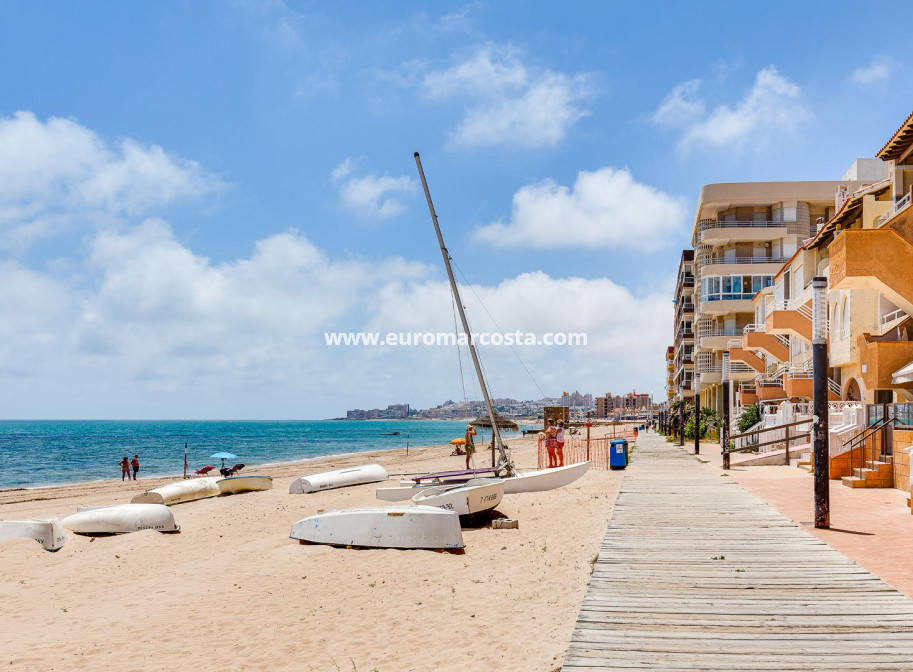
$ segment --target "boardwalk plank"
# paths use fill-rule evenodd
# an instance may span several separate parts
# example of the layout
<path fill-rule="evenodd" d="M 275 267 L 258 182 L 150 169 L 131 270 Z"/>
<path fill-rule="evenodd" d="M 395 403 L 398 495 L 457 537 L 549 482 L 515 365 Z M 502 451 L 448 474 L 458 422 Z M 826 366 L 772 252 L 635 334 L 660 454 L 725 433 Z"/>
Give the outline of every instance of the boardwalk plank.
<path fill-rule="evenodd" d="M 572 672 L 614 669 L 711 670 L 913 670 L 913 602 L 784 516 L 772 507 L 682 451 L 653 436 L 641 436 L 633 464 L 627 470 L 562 669 Z"/>

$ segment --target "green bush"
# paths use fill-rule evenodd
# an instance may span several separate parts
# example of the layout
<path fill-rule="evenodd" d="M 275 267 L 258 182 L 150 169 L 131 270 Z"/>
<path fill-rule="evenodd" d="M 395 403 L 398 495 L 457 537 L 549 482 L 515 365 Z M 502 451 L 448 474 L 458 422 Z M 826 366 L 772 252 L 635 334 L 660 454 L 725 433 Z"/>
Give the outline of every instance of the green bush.
<path fill-rule="evenodd" d="M 761 413 L 762 409 L 759 403 L 745 408 L 745 409 L 736 423 L 740 433 L 744 433 L 761 421 Z"/>

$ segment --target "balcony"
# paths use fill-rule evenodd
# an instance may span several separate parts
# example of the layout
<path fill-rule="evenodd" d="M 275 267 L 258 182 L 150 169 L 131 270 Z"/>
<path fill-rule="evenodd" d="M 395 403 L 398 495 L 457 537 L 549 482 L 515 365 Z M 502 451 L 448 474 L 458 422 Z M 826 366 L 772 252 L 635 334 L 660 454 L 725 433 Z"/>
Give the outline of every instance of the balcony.
<path fill-rule="evenodd" d="M 698 333 L 700 341 L 698 346 L 702 349 L 717 350 L 723 350 L 727 348 L 729 340 L 736 336 L 742 336 L 742 330 L 737 328 L 707 328 L 703 329 L 699 329 Z"/>
<path fill-rule="evenodd" d="M 896 216 L 908 208 L 911 204 L 911 193 L 907 193 L 904 197 L 900 199 L 886 212 L 876 221 L 876 228 L 879 228 L 887 224 Z"/>
<path fill-rule="evenodd" d="M 742 274 L 763 275 L 775 275 L 787 259 L 783 257 L 734 257 L 708 256 L 701 261 L 700 270 L 702 277 L 712 275 Z M 747 268 L 738 268 L 741 266 L 750 266 Z"/>
<path fill-rule="evenodd" d="M 783 386 L 782 379 L 769 378 L 765 379 L 759 379 L 756 387 L 758 399 L 763 402 L 778 400 L 783 400 L 787 398 Z"/>
<path fill-rule="evenodd" d="M 842 231 L 830 246 L 830 288 L 835 290 L 852 289 L 873 289 L 879 291 L 890 301 L 908 314 L 913 314 L 913 275 L 910 271 L 913 266 L 913 216 L 911 208 L 906 208 L 887 225 L 879 229 L 855 229 Z"/>
<path fill-rule="evenodd" d="M 771 334 L 796 335 L 811 343 L 812 332 L 811 311 L 810 305 L 796 301 L 768 301 L 765 325 L 765 332 Z"/>
<path fill-rule="evenodd" d="M 747 313 L 753 311 L 753 305 L 752 301 L 753 293 L 745 293 L 743 294 L 719 294 L 701 298 L 699 305 L 700 312 L 709 315 L 725 315 L 733 313 Z"/>
<path fill-rule="evenodd" d="M 751 388 L 748 387 L 739 389 L 738 395 L 738 399 L 740 406 L 747 406 L 757 404 L 759 400 L 756 388 Z"/>
<path fill-rule="evenodd" d="M 785 362 L 790 359 L 788 343 L 784 343 L 781 337 L 758 330 L 750 330 L 746 327 L 743 337 L 743 348 L 747 350 L 761 350 L 778 361 Z M 757 327 L 757 325 L 748 325 L 753 326 Z"/>
<path fill-rule="evenodd" d="M 913 389 L 913 383 L 904 383 L 896 385 L 892 383 L 892 373 L 913 361 L 913 341 L 897 341 L 877 340 L 870 334 L 866 333 L 857 337 L 857 350 L 859 357 L 860 369 L 866 389 Z"/>
<path fill-rule="evenodd" d="M 722 222 L 714 220 L 703 220 L 698 222 L 699 238 L 701 244 L 717 246 L 737 242 L 772 241 L 788 235 L 788 229 L 786 224 L 782 222 L 764 222 L 748 221 Z"/>
<path fill-rule="evenodd" d="M 730 347 L 729 352 L 730 362 L 740 362 L 757 372 L 764 372 L 766 368 L 763 360 L 754 353 L 741 347 Z"/>

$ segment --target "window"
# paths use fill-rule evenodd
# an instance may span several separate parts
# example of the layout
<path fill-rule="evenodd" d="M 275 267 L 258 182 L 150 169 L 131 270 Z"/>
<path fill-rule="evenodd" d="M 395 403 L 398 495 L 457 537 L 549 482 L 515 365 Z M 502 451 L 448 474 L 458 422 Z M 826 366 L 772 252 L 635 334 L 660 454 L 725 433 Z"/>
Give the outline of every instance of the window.
<path fill-rule="evenodd" d="M 725 276 L 712 276 L 703 278 L 701 282 L 702 288 L 701 300 L 705 301 L 726 300 L 742 300 L 751 299 L 757 291 L 772 285 L 772 276 L 766 275 L 755 275 L 737 276 L 729 275 Z"/>

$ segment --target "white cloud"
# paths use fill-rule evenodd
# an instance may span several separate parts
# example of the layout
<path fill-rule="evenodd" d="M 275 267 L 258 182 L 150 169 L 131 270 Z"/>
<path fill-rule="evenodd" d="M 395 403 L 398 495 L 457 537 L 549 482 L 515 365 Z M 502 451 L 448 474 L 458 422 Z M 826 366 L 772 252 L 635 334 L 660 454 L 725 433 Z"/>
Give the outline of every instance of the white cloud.
<path fill-rule="evenodd" d="M 565 137 L 573 125 L 589 114 L 585 104 L 592 95 L 589 75 L 569 75 L 531 67 L 521 62 L 519 51 L 512 47 L 487 44 L 450 68 L 428 72 L 423 81 L 423 92 L 429 99 L 440 100 L 458 97 L 465 99 L 467 107 L 460 122 L 451 134 L 451 140 L 455 145 L 470 146 L 507 144 L 534 147 L 554 147 Z"/>
<path fill-rule="evenodd" d="M 682 129 L 680 148 L 688 149 L 700 146 L 736 148 L 761 148 L 781 135 L 793 132 L 813 115 L 802 101 L 800 87 L 781 75 L 773 65 L 757 72 L 754 84 L 739 102 L 733 105 L 721 104 L 706 112 L 706 103 L 696 94 L 701 81 L 692 80 L 676 87 L 663 101 L 653 115 L 654 122 L 661 125 L 678 127 Z"/>
<path fill-rule="evenodd" d="M 652 250 L 668 244 L 681 231 L 687 214 L 685 202 L 654 187 L 637 182 L 628 170 L 605 167 L 593 172 L 580 171 L 572 188 L 547 179 L 523 187 L 514 194 L 511 217 L 509 223 L 497 222 L 479 228 L 475 234 L 476 240 L 502 247 L 548 248 L 577 246 L 606 247 Z"/>
<path fill-rule="evenodd" d="M 706 110 L 706 104 L 697 96 L 700 85 L 700 80 L 695 79 L 683 83 L 675 87 L 665 98 L 652 116 L 654 123 L 663 126 L 685 126 L 697 122 L 705 116 Z"/>
<path fill-rule="evenodd" d="M 348 157 L 332 171 L 332 177 L 340 183 L 340 197 L 343 205 L 366 219 L 380 219 L 392 217 L 404 211 L 405 207 L 395 194 L 409 194 L 416 191 L 418 182 L 407 176 L 394 177 L 386 174 L 382 175 L 371 174 L 358 177 L 354 175 L 361 160 Z"/>
<path fill-rule="evenodd" d="M 223 185 L 218 177 L 206 171 L 198 163 L 170 154 L 157 145 L 147 146 L 128 138 L 112 143 L 106 142 L 94 132 L 72 120 L 52 117 L 43 122 L 30 112 L 19 112 L 11 117 L 0 117 L 0 227 L 6 239 L 24 245 L 78 222 L 93 222 L 116 216 L 141 214 L 183 199 L 195 197 L 219 190 Z"/>
<path fill-rule="evenodd" d="M 876 82 L 885 80 L 889 78 L 894 68 L 894 63 L 892 59 L 885 55 L 877 55 L 868 66 L 858 68 L 853 71 L 850 76 L 850 81 L 857 84 L 870 84 Z"/>
<path fill-rule="evenodd" d="M 150 219 L 129 231 L 99 233 L 79 268 L 89 279 L 59 278 L 12 263 L 0 264 L 2 322 L 0 329 L 0 370 L 7 374 L 0 401 L 5 417 L 225 417 L 266 418 L 327 417 L 359 405 L 404 401 L 424 405 L 462 396 L 455 348 L 331 347 L 325 345 L 323 331 L 413 332 L 454 330 L 448 287 L 437 269 L 398 258 L 334 259 L 294 230 L 261 239 L 250 255 L 229 263 L 213 263 L 177 240 L 165 222 Z M 638 297 L 608 279 L 554 278 L 536 271 L 474 288 L 504 330 L 586 332 L 589 338 L 587 347 L 524 347 L 518 351 L 542 387 L 549 391 L 560 390 L 570 370 L 577 385 L 594 392 L 632 384 L 658 389 L 662 381 L 662 356 L 671 309 L 667 293 Z M 481 348 L 488 377 L 496 395 L 537 397 L 538 393 L 508 348 Z M 494 328 L 470 291 L 463 294 L 474 330 Z M 527 309 L 532 298 L 547 309 L 548 321 Z"/>

